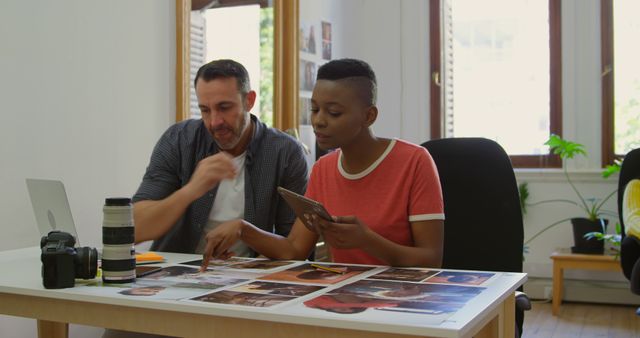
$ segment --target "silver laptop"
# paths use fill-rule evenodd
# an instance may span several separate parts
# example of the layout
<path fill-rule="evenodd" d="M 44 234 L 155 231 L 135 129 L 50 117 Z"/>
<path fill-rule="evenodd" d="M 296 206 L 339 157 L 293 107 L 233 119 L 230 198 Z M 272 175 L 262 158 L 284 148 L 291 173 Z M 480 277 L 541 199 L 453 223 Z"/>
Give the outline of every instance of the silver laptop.
<path fill-rule="evenodd" d="M 76 238 L 76 247 L 80 245 L 72 215 L 64 186 L 61 181 L 53 180 L 33 179 L 27 178 L 26 183 L 37 224 L 41 236 L 46 236 L 51 230 L 58 230 L 70 233 Z"/>

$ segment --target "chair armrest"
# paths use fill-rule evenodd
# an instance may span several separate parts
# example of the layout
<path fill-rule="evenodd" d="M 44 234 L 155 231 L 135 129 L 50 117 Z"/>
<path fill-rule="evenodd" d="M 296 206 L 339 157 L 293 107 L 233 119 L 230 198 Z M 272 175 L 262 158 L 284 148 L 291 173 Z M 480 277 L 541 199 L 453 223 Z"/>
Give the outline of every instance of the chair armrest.
<path fill-rule="evenodd" d="M 531 302 L 528 296 L 524 292 L 516 291 L 515 294 L 515 304 L 516 310 L 525 311 L 530 310 L 531 308 Z"/>

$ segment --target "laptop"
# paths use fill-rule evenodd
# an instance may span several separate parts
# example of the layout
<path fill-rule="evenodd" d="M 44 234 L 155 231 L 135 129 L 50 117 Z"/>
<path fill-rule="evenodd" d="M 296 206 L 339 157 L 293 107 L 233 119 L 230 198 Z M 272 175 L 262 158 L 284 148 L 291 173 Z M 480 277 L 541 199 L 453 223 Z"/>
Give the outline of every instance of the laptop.
<path fill-rule="evenodd" d="M 74 236 L 76 240 L 76 247 L 80 245 L 71 211 L 64 186 L 61 181 L 53 180 L 35 179 L 27 178 L 26 183 L 37 224 L 41 236 L 46 236 L 51 230 L 58 230 L 67 232 Z"/>

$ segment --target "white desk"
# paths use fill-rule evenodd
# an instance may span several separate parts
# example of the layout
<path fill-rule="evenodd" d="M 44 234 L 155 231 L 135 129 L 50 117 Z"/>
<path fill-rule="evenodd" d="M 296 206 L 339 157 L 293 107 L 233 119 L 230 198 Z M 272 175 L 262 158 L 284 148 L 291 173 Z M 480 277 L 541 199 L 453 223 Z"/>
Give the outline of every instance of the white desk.
<path fill-rule="evenodd" d="M 387 321 L 352 319 L 348 316 L 320 312 L 316 315 L 302 314 L 287 308 L 273 310 L 261 308 L 231 309 L 227 306 L 209 303 L 197 304 L 178 301 L 127 299 L 82 294 L 74 288 L 58 290 L 47 290 L 42 287 L 40 271 L 40 248 L 30 248 L 0 252 L 0 313 L 10 315 L 37 319 L 39 337 L 66 337 L 69 323 L 141 332 L 192 337 L 373 337 L 514 337 L 515 310 L 514 291 L 526 281 L 526 273 L 499 273 L 496 279 L 480 294 L 467 303 L 464 307 L 439 325 L 429 325 L 420 322 L 419 317 L 390 313 Z M 166 254 L 170 262 L 181 262 L 201 257 L 195 255 Z"/>

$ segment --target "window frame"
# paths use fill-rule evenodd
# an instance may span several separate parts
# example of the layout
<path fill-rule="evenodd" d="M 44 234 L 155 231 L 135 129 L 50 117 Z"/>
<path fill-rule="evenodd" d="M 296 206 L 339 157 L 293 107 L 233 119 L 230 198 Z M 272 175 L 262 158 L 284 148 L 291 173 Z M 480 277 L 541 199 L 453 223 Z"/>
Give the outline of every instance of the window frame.
<path fill-rule="evenodd" d="M 614 33 L 613 0 L 600 0 L 601 28 L 601 93 L 602 97 L 601 118 L 602 129 L 601 150 L 602 167 L 612 164 L 616 160 L 621 160 L 626 154 L 615 154 L 615 75 L 614 52 Z"/>
<path fill-rule="evenodd" d="M 288 67 L 284 65 L 298 64 L 298 50 L 297 45 L 299 0 L 273 0 L 274 16 L 274 65 L 273 69 L 274 89 L 273 107 L 274 111 L 274 127 L 283 130 L 298 127 L 298 67 Z M 176 122 L 188 119 L 190 111 L 190 95 L 189 91 L 190 73 L 190 13 L 192 9 L 192 0 L 175 0 L 176 18 Z M 249 1 L 234 0 L 232 1 L 223 1 L 225 6 L 240 5 L 244 3 L 261 3 L 265 1 L 247 0 Z"/>
<path fill-rule="evenodd" d="M 430 90 L 430 121 L 431 139 L 442 138 L 443 132 L 442 88 L 439 81 L 442 70 L 442 9 L 441 0 L 430 0 L 429 8 L 430 30 L 430 67 L 431 73 Z M 550 133 L 562 136 L 562 56 L 561 1 L 549 0 L 549 15 L 550 79 Z M 561 159 L 556 155 L 550 153 L 542 155 L 509 155 L 514 168 L 559 168 L 563 165 Z"/>

